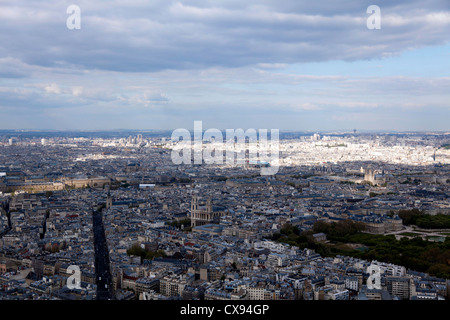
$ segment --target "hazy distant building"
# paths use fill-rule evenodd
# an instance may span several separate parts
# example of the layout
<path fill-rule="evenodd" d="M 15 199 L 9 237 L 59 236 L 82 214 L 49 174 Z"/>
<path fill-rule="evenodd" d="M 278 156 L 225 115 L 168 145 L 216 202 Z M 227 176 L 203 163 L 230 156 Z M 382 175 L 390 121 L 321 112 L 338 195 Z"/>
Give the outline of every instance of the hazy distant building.
<path fill-rule="evenodd" d="M 96 188 L 102 188 L 103 186 L 110 185 L 111 183 L 111 179 L 106 177 L 91 177 L 89 178 L 64 178 L 63 181 L 66 185 L 71 187 L 74 188 L 83 188 L 87 187 Z"/>
<path fill-rule="evenodd" d="M 365 231 L 369 233 L 382 234 L 386 233 L 391 232 L 399 231 L 403 229 L 403 225 L 402 220 L 397 214 L 392 217 L 386 216 L 380 216 L 371 214 L 367 216 L 363 217 L 362 222 L 364 222 L 366 228 Z"/>
<path fill-rule="evenodd" d="M 370 166 L 363 170 L 364 174 L 364 181 L 371 183 L 373 185 L 381 185 L 393 180 L 393 176 L 390 174 L 386 174 L 383 169 L 381 172 L 375 170 Z"/>

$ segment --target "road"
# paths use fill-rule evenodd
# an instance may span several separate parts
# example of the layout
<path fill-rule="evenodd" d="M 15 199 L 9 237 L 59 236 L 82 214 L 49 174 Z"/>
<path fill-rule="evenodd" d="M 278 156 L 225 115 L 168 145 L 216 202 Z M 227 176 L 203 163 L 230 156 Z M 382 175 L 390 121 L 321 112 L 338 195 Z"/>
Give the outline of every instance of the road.
<path fill-rule="evenodd" d="M 110 300 L 114 298 L 112 287 L 112 277 L 110 271 L 110 264 L 109 255 L 103 223 L 102 219 L 102 215 L 101 211 L 93 211 L 93 225 L 94 239 L 95 261 L 95 267 L 97 290 L 97 300 Z"/>
<path fill-rule="evenodd" d="M 412 233 L 419 235 L 425 240 L 430 236 L 439 237 L 443 237 L 443 235 L 439 233 L 447 232 L 450 232 L 450 229 L 442 229 L 438 230 L 430 229 L 423 229 L 413 226 L 415 227 L 409 226 L 403 226 L 402 230 L 385 233 L 384 235 L 395 235 L 397 240 L 403 237 L 409 237 L 401 234 L 404 233 L 408 233 L 406 232 Z"/>

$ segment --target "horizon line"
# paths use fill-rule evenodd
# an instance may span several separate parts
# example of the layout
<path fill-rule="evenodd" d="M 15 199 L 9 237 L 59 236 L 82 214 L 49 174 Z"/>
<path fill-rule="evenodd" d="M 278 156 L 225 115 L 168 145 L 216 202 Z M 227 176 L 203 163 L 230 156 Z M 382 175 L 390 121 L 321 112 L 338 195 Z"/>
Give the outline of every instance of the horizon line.
<path fill-rule="evenodd" d="M 340 133 L 338 134 L 346 133 L 356 134 L 367 133 L 395 133 L 399 134 L 412 133 L 431 133 L 450 134 L 450 130 L 405 130 L 383 129 L 338 129 L 326 130 L 320 129 L 312 130 L 282 129 L 272 128 L 272 130 L 279 130 L 280 133 Z M 0 133 L 3 132 L 9 132 L 13 131 L 18 133 L 23 132 L 95 132 L 118 132 L 125 131 L 148 132 L 166 132 L 173 131 L 180 128 L 170 129 L 141 129 L 143 128 L 135 129 L 120 128 L 108 129 L 36 129 L 17 128 L 13 129 L 0 129 Z M 239 128 L 234 128 L 234 130 L 239 129 L 245 129 L 241 127 Z M 223 131 L 227 129 L 217 129 Z M 201 130 L 205 131 L 210 128 Z M 193 130 L 188 129 L 186 130 L 193 131 Z"/>

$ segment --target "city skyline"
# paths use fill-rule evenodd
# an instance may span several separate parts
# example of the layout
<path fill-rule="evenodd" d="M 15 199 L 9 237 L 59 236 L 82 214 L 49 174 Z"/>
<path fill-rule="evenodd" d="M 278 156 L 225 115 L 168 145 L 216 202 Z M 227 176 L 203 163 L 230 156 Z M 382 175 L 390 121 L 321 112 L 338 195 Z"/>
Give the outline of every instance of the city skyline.
<path fill-rule="evenodd" d="M 0 108 L 4 122 L 1 129 L 97 130 L 136 129 L 172 130 L 178 128 L 190 128 L 195 120 L 202 120 L 206 128 L 262 128 L 298 131 L 425 131 L 448 131 L 447 119 L 450 115 L 448 85 L 449 55 L 450 7 L 445 1 L 431 0 L 425 4 L 418 1 L 399 1 L 394 5 L 387 1 L 349 1 L 345 4 L 328 1 L 315 4 L 292 1 L 275 2 L 199 1 L 110 2 L 64 1 L 58 3 L 29 1 L 3 2 L 0 14 L 3 24 L 0 34 L 0 42 L 9 44 L 0 48 Z M 70 30 L 66 24 L 68 17 L 67 9 L 72 3 L 80 7 L 81 29 Z M 367 8 L 374 4 L 381 8 L 381 29 L 369 30 Z"/>
<path fill-rule="evenodd" d="M 199 160 L 196 144 L 186 146 L 185 141 L 174 141 L 161 134 L 126 132 L 73 134 L 61 132 L 38 134 L 34 132 L 13 136 L 3 130 L 0 137 L 0 300 L 153 300 L 157 303 L 171 302 L 170 311 L 183 314 L 187 311 L 173 303 L 221 303 L 245 303 L 254 309 L 264 301 L 291 301 L 294 308 L 302 301 L 323 300 L 357 301 L 368 300 L 448 300 L 450 293 L 449 239 L 450 232 L 449 182 L 450 145 L 448 134 L 408 134 L 398 135 L 352 134 L 334 135 L 288 134 L 276 144 L 274 158 L 272 145 L 268 161 L 252 161 L 251 147 L 238 143 L 225 145 L 226 154 L 219 155 L 220 141 L 208 141 Z M 181 147 L 183 155 L 192 154 L 195 161 L 176 161 Z M 237 161 L 243 150 L 245 155 L 246 161 Z M 275 168 L 268 175 L 262 169 Z M 229 150 L 238 157 L 229 158 Z"/>

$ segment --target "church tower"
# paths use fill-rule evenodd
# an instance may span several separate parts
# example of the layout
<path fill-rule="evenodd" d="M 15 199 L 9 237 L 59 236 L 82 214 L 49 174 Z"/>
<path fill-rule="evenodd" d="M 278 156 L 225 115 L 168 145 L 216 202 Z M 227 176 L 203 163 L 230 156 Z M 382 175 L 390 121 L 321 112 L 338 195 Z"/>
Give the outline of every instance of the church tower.
<path fill-rule="evenodd" d="M 209 198 L 207 199 L 206 208 L 206 212 L 208 213 L 212 213 L 213 209 L 212 211 L 212 203 L 211 198 Z"/>
<path fill-rule="evenodd" d="M 370 182 L 370 183 L 374 183 L 374 175 L 375 177 L 374 169 L 370 166 L 364 170 L 364 180 Z"/>
<path fill-rule="evenodd" d="M 109 190 L 108 189 L 108 193 L 106 201 L 106 209 L 108 209 L 112 207 L 112 198 Z"/>
<path fill-rule="evenodd" d="M 198 200 L 197 196 L 193 196 L 191 202 L 191 213 L 194 212 L 198 210 Z"/>

